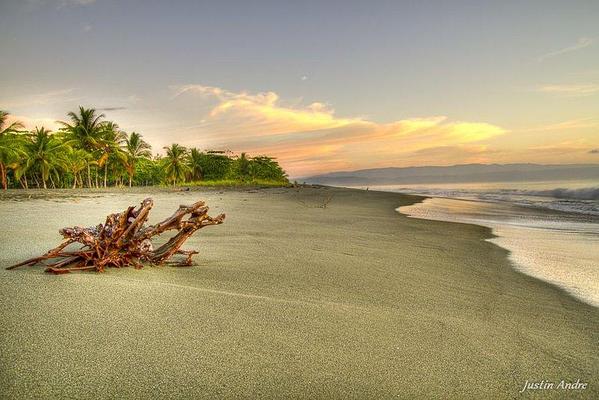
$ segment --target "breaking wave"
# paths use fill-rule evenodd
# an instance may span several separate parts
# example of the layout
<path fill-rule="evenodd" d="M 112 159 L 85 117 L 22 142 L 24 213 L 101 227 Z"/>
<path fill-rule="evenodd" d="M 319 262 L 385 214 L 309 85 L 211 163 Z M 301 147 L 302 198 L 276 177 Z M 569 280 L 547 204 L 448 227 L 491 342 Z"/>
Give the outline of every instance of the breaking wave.
<path fill-rule="evenodd" d="M 561 199 L 593 200 L 599 200 L 599 187 L 590 187 L 586 188 L 571 189 L 563 188 L 559 188 L 548 190 L 539 190 L 535 191 L 519 190 L 517 194 L 525 195 L 538 196 L 551 197 Z"/>
<path fill-rule="evenodd" d="M 395 191 L 410 193 L 434 197 L 454 198 L 496 202 L 507 202 L 521 206 L 550 209 L 558 211 L 580 213 L 595 216 L 599 215 L 599 187 L 568 188 L 561 187 L 555 188 L 532 189 L 516 188 L 465 188 L 455 187 L 451 188 L 407 187 L 396 188 Z"/>

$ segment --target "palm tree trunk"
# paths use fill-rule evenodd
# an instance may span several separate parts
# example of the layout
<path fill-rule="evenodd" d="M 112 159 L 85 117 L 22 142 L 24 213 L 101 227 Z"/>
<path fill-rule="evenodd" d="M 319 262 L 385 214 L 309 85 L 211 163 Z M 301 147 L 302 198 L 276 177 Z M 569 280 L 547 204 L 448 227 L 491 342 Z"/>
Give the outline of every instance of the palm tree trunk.
<path fill-rule="evenodd" d="M 75 189 L 76 188 L 77 180 L 77 176 L 78 175 L 74 174 L 73 184 L 72 189 Z"/>
<path fill-rule="evenodd" d="M 0 171 L 3 189 L 6 190 L 7 190 L 7 173 L 6 168 L 3 162 L 0 162 Z"/>
<path fill-rule="evenodd" d="M 106 161 L 104 165 L 104 188 L 108 187 L 107 186 L 107 176 L 108 172 L 107 168 L 108 164 L 108 161 Z"/>
<path fill-rule="evenodd" d="M 90 188 L 92 187 L 91 178 L 91 168 L 88 162 L 87 167 L 87 173 L 88 187 Z"/>

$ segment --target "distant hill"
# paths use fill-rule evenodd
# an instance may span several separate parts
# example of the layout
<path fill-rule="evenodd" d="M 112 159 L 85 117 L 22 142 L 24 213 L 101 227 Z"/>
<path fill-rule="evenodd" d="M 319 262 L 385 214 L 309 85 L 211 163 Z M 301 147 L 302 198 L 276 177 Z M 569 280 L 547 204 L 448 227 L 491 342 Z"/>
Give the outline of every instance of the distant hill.
<path fill-rule="evenodd" d="M 352 171 L 341 171 L 297 179 L 300 182 L 338 186 L 383 185 L 390 184 L 446 183 L 521 181 L 570 180 L 599 179 L 599 164 L 578 164 L 556 165 L 522 164 L 463 164 L 465 165 L 412 167 L 400 168 L 395 167 L 367 169 Z"/>

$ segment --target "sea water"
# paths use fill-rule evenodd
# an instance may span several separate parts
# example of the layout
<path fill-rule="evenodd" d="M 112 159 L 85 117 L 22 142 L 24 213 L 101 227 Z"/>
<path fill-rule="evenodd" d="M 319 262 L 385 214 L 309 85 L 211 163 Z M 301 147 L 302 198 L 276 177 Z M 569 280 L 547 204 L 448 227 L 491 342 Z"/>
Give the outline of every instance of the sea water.
<path fill-rule="evenodd" d="M 595 181 L 570 181 L 465 183 L 370 187 L 374 189 L 431 196 L 423 202 L 399 208 L 398 211 L 411 217 L 418 218 L 478 224 L 491 228 L 497 237 L 489 240 L 510 251 L 510 257 L 515 267 L 522 272 L 560 287 L 579 299 L 599 308 L 599 178 Z"/>

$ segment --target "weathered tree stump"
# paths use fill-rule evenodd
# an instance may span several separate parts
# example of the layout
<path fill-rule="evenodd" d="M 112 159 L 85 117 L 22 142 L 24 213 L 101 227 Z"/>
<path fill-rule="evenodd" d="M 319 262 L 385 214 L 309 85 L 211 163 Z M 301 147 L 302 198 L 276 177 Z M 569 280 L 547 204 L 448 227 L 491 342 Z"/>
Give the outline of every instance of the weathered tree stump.
<path fill-rule="evenodd" d="M 65 239 L 60 245 L 41 256 L 27 260 L 7 268 L 12 269 L 22 266 L 40 264 L 46 267 L 46 272 L 57 274 L 67 273 L 73 271 L 92 270 L 103 272 L 105 268 L 133 266 L 137 269 L 142 268 L 144 262 L 155 264 L 167 263 L 176 253 L 187 257 L 177 265 L 191 266 L 191 259 L 198 251 L 180 249 L 184 242 L 199 229 L 208 226 L 222 224 L 226 216 L 222 214 L 214 218 L 207 215 L 209 209 L 202 200 L 190 206 L 181 205 L 173 215 L 158 224 L 144 227 L 153 204 L 150 198 L 144 200 L 138 208 L 131 206 L 121 213 L 108 215 L 104 224 L 89 228 L 75 227 L 63 228 L 59 232 Z M 168 242 L 155 249 L 152 243 L 152 238 L 170 230 L 179 231 Z M 65 249 L 73 243 L 81 243 L 81 247 L 73 252 Z"/>

